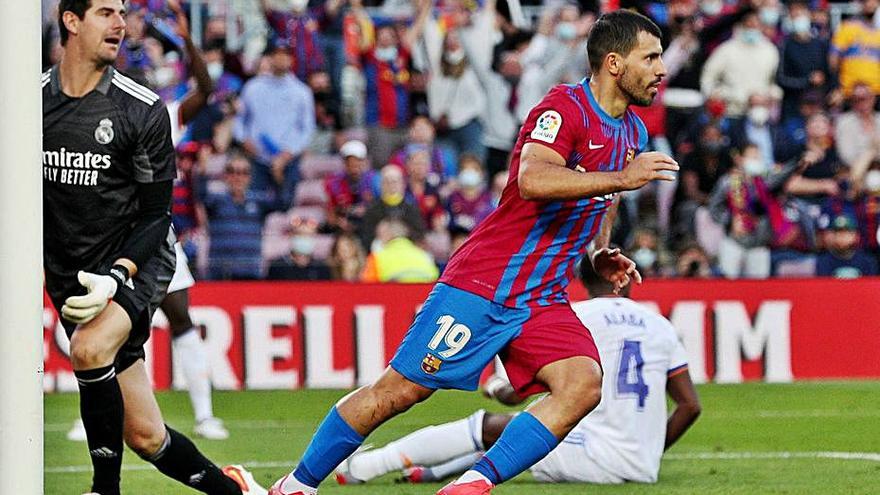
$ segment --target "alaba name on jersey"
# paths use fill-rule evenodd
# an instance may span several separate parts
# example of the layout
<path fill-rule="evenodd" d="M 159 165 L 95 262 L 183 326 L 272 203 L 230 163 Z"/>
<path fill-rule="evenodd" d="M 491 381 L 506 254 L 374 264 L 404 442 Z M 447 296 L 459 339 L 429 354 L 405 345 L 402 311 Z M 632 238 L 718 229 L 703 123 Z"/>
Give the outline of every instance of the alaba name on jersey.
<path fill-rule="evenodd" d="M 648 136 L 644 124 L 629 108 L 620 119 L 611 118 L 598 104 L 585 80 L 575 85 L 555 86 L 530 113 L 519 134 L 510 163 L 510 176 L 497 209 L 481 223 L 451 259 L 440 281 L 510 307 L 544 306 L 556 303 L 567 303 L 567 288 L 576 262 L 599 231 L 605 214 L 612 205 L 616 195 L 565 201 L 528 201 L 521 198 L 517 178 L 523 146 L 527 143 L 536 143 L 551 148 L 565 158 L 567 168 L 584 173 L 622 170 L 646 145 Z"/>
<path fill-rule="evenodd" d="M 598 407 L 582 420 L 568 436 L 566 441 L 583 444 L 591 453 L 590 459 L 627 480 L 646 482 L 656 482 L 665 441 L 667 414 L 666 389 L 667 378 L 688 369 L 686 353 L 672 325 L 664 318 L 632 300 L 619 297 L 600 297 L 587 301 L 574 303 L 572 307 L 584 325 L 589 328 L 599 351 L 604 370 L 602 399 Z"/>

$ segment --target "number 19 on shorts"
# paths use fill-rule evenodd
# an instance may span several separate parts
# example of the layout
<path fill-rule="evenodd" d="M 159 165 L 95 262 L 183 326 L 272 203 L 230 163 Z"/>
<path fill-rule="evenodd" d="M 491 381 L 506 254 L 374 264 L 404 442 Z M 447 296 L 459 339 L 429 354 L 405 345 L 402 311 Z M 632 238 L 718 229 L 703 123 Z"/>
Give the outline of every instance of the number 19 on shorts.
<path fill-rule="evenodd" d="M 448 349 L 438 352 L 439 356 L 445 359 L 450 358 L 461 351 L 471 338 L 471 331 L 465 324 L 456 323 L 454 318 L 450 315 L 443 315 L 437 321 L 439 327 L 428 345 L 429 350 L 436 351 L 442 342 Z"/>

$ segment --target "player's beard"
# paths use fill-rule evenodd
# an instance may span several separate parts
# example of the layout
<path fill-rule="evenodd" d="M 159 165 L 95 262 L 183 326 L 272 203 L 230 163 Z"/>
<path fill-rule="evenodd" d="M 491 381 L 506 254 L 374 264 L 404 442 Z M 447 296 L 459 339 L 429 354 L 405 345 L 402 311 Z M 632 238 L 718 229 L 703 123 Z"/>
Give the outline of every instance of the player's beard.
<path fill-rule="evenodd" d="M 642 87 L 637 78 L 633 77 L 628 77 L 629 72 L 625 67 L 616 82 L 619 89 L 627 98 L 630 104 L 645 107 L 652 105 L 655 95 L 648 92 L 649 87 Z"/>

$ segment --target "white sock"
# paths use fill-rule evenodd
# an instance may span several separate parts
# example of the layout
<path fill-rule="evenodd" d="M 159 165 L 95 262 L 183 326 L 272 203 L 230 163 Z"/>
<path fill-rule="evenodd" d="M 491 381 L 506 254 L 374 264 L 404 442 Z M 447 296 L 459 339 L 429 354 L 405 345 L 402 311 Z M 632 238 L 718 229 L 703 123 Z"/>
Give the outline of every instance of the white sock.
<path fill-rule="evenodd" d="M 207 353 L 199 332 L 193 328 L 173 339 L 174 363 L 181 367 L 187 386 L 193 409 L 196 423 L 213 417 L 212 400 L 211 396 L 212 388 L 210 377 L 210 370 Z"/>
<path fill-rule="evenodd" d="M 467 418 L 453 422 L 421 429 L 389 444 L 382 448 L 361 453 L 354 457 L 349 466 L 351 475 L 358 480 L 367 481 L 390 472 L 397 471 L 412 465 L 433 466 L 461 456 L 482 450 L 482 422 L 485 411 L 480 410 Z"/>
<path fill-rule="evenodd" d="M 483 451 L 468 454 L 439 465 L 426 468 L 426 472 L 423 476 L 423 481 L 440 481 L 449 477 L 466 472 L 483 456 Z"/>
<path fill-rule="evenodd" d="M 279 488 L 286 493 L 292 493 L 297 491 L 301 491 L 308 495 L 317 495 L 318 491 L 316 488 L 308 486 L 302 483 L 295 478 L 292 471 L 285 479 Z"/>
<path fill-rule="evenodd" d="M 492 485 L 491 481 L 482 474 L 477 471 L 471 469 L 467 471 L 460 477 L 455 481 L 455 484 L 461 484 L 468 483 L 476 481 L 484 481 L 489 484 Z"/>

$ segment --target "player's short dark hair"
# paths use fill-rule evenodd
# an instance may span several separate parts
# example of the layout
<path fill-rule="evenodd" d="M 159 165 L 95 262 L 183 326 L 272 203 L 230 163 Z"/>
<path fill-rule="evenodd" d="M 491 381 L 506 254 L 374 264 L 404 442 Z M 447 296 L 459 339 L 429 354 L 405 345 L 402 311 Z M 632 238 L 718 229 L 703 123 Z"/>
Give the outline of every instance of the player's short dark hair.
<path fill-rule="evenodd" d="M 63 21 L 63 16 L 66 11 L 73 12 L 78 18 L 83 19 L 87 10 L 91 7 L 91 0 L 61 0 L 58 9 L 58 24 L 61 46 L 65 45 L 69 37 L 69 33 Z"/>
<path fill-rule="evenodd" d="M 604 14 L 593 25 L 588 38 L 587 48 L 589 63 L 593 72 L 599 71 L 606 55 L 613 52 L 626 56 L 637 45 L 639 32 L 644 32 L 661 39 L 661 29 L 650 19 L 633 11 L 625 10 L 620 10 Z"/>
<path fill-rule="evenodd" d="M 579 278 L 589 293 L 591 297 L 613 293 L 614 287 L 612 284 L 598 274 L 594 270 L 589 252 L 581 258 L 577 267 Z"/>

